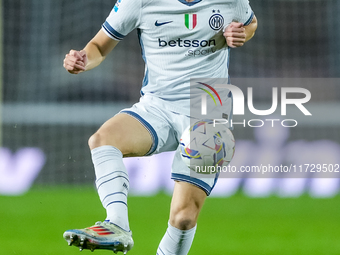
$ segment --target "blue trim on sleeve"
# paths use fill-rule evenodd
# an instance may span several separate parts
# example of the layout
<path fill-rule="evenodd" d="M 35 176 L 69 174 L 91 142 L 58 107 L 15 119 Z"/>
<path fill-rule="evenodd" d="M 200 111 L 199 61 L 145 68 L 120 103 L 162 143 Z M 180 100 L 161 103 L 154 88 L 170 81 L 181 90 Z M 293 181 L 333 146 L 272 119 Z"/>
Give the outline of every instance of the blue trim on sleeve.
<path fill-rule="evenodd" d="M 158 136 L 156 132 L 152 126 L 144 119 L 138 114 L 132 111 L 126 110 L 120 112 L 123 113 L 130 115 L 139 121 L 149 132 L 153 140 L 153 144 L 150 149 L 148 153 L 145 154 L 145 156 L 151 155 L 157 149 L 158 145 Z"/>
<path fill-rule="evenodd" d="M 212 190 L 212 186 L 211 188 L 208 184 L 201 180 L 196 178 L 181 174 L 173 173 L 171 175 L 171 179 L 179 181 L 182 181 L 187 182 L 193 184 L 198 187 L 202 189 L 207 195 L 208 196 L 209 196 Z M 216 183 L 216 178 L 215 181 Z"/>
<path fill-rule="evenodd" d="M 244 27 L 245 26 L 249 25 L 252 21 L 254 17 L 254 12 L 252 12 L 250 18 L 244 23 Z"/>
<path fill-rule="evenodd" d="M 106 21 L 105 22 L 102 26 L 105 31 L 115 39 L 118 40 L 122 40 L 125 36 L 116 31 L 114 28 L 112 28 L 110 24 Z"/>

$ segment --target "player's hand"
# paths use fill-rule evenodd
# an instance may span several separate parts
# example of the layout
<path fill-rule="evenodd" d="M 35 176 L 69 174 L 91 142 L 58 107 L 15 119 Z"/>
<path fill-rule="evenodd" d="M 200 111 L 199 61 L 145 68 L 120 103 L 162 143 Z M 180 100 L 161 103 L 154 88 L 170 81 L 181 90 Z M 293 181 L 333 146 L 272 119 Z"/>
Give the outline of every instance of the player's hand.
<path fill-rule="evenodd" d="M 243 46 L 246 41 L 246 36 L 245 29 L 242 23 L 235 22 L 231 22 L 228 27 L 225 29 L 224 36 L 226 38 L 227 44 L 229 47 L 234 48 Z"/>
<path fill-rule="evenodd" d="M 84 50 L 79 51 L 71 50 L 65 57 L 63 66 L 69 73 L 74 74 L 78 74 L 85 71 L 85 68 L 88 61 L 86 53 Z"/>

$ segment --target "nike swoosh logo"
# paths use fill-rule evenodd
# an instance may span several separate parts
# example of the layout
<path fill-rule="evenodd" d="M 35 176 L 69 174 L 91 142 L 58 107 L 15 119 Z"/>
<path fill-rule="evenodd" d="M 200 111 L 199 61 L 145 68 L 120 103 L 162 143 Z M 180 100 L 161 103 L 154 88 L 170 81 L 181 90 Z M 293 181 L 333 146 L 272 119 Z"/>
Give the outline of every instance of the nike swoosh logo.
<path fill-rule="evenodd" d="M 173 22 L 173 21 L 164 22 L 160 23 L 158 23 L 158 19 L 155 23 L 155 26 L 160 26 Z"/>

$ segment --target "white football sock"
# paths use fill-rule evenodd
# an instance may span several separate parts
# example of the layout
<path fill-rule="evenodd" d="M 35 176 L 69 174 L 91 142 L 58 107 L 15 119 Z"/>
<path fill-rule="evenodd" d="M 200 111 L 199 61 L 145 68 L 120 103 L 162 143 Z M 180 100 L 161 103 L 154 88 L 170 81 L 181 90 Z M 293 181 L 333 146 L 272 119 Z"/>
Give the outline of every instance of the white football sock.
<path fill-rule="evenodd" d="M 196 226 L 193 228 L 189 230 L 180 230 L 172 226 L 168 222 L 168 227 L 166 232 L 162 240 L 161 241 L 157 251 L 157 255 L 187 255 L 189 251 L 195 235 L 196 230 Z"/>
<path fill-rule="evenodd" d="M 118 149 L 112 146 L 102 146 L 92 150 L 92 160 L 94 165 L 96 177 L 96 185 L 101 202 L 107 212 L 107 220 L 117 225 L 125 230 L 129 231 L 128 213 L 127 204 L 127 196 L 129 188 L 129 180 L 126 168 L 123 163 L 122 154 Z"/>

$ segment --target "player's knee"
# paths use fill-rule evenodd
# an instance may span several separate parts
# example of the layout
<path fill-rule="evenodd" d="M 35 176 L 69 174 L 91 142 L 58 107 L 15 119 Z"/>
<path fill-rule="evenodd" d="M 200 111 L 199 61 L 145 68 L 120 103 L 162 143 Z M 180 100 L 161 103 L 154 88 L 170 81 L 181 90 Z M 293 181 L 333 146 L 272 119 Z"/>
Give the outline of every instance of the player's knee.
<path fill-rule="evenodd" d="M 189 208 L 185 208 L 173 211 L 172 212 L 170 218 L 170 224 L 175 227 L 181 230 L 187 230 L 191 229 L 196 226 L 197 221 L 197 217 L 198 213 L 193 210 Z"/>
<path fill-rule="evenodd" d="M 102 140 L 104 140 L 102 136 L 99 132 L 94 133 L 90 138 L 89 137 L 88 144 L 89 148 L 92 150 L 96 148 L 104 145 L 104 141 Z"/>
<path fill-rule="evenodd" d="M 117 146 L 119 142 L 111 133 L 111 135 L 106 132 L 104 131 L 106 130 L 99 130 L 96 132 L 89 138 L 88 143 L 89 146 L 91 150 L 92 150 L 98 147 L 106 145 L 112 145 L 110 146 L 119 147 Z"/>
<path fill-rule="evenodd" d="M 101 146 L 110 145 L 108 146 L 113 146 L 120 150 L 121 151 L 123 155 L 129 155 L 130 151 L 127 147 L 128 146 L 121 146 L 128 143 L 124 140 L 124 136 L 118 136 L 119 132 L 107 132 L 107 130 L 102 130 L 100 129 L 91 136 L 88 141 L 89 148 L 92 150 Z"/>

